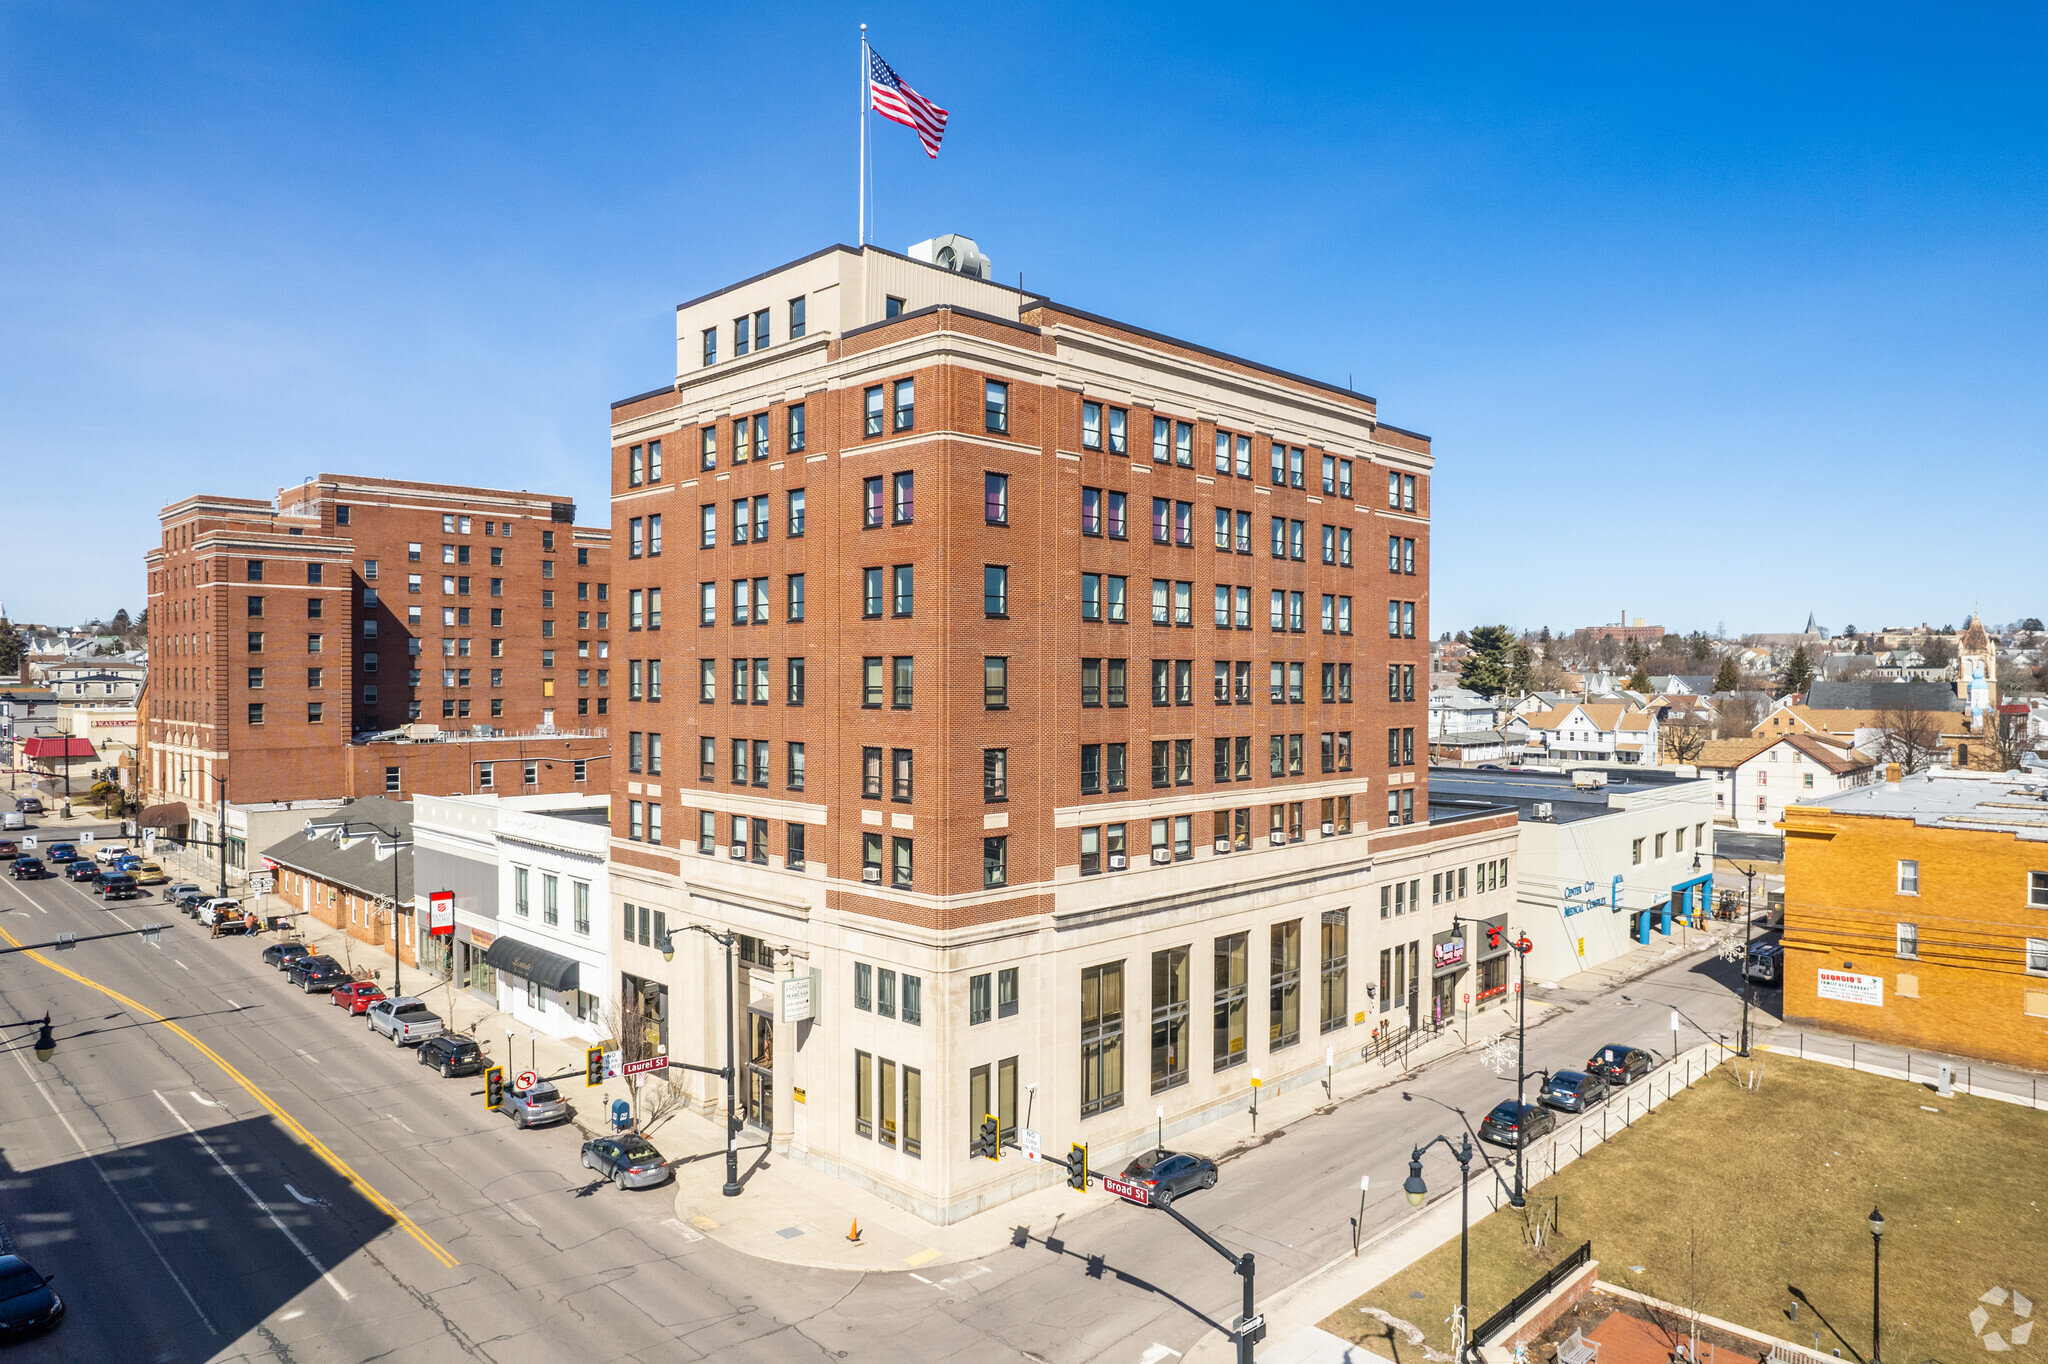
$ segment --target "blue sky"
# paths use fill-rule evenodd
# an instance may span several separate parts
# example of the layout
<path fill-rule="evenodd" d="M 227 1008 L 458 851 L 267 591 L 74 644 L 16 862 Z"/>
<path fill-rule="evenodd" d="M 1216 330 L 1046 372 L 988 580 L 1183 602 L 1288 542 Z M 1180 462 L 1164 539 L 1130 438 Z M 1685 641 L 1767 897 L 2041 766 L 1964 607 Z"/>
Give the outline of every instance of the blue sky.
<path fill-rule="evenodd" d="M 1385 420 L 1435 437 L 1438 475 L 1434 621 L 1568 627 L 1638 614 L 1679 629 L 1795 630 L 1814 609 L 1826 625 L 2048 614 L 2039 556 L 2048 339 L 2048 91 L 2036 65 L 2048 30 L 2041 8 L 1344 6 L 1323 11 L 1073 6 L 149 6 L 13 0 L 0 13 L 0 598 L 17 619 L 69 620 L 143 604 L 141 561 L 160 505 L 195 490 L 260 495 L 318 469 L 563 491 L 603 521 L 607 404 L 672 375 L 674 303 L 853 234 L 858 22 L 905 79 L 954 113 L 942 158 L 928 163 L 909 130 L 877 123 L 877 241 L 895 248 L 944 230 L 975 235 L 1000 272 L 1077 305 L 1374 393 Z"/>

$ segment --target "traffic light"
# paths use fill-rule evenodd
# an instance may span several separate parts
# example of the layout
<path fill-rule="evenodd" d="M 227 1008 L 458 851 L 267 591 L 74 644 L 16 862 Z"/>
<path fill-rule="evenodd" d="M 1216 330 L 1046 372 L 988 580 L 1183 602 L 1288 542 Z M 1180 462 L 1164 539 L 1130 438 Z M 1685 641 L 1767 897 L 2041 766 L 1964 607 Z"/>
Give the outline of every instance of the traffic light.
<path fill-rule="evenodd" d="M 1502 936 L 1504 929 L 1500 926 L 1487 925 L 1485 929 L 1487 936 L 1487 945 L 1489 950 L 1498 950 L 1502 945 Z"/>
<path fill-rule="evenodd" d="M 1071 1188 L 1085 1192 L 1087 1188 L 1088 1171 L 1087 1163 L 1088 1151 L 1087 1145 L 1080 1143 L 1072 1143 L 1069 1148 L 1067 1185 Z"/>
<path fill-rule="evenodd" d="M 990 1160 L 1000 1160 L 1000 1129 L 999 1120 L 993 1115 L 985 1114 L 979 1131 L 974 1153 Z"/>
<path fill-rule="evenodd" d="M 591 1047 L 586 1050 L 586 1084 L 591 1087 L 599 1086 L 604 1082 L 605 1076 L 604 1049 L 600 1047 Z"/>
<path fill-rule="evenodd" d="M 486 1106 L 488 1110 L 494 1110 L 500 1107 L 504 1100 L 505 1081 L 503 1067 L 493 1066 L 486 1069 L 484 1073 Z"/>

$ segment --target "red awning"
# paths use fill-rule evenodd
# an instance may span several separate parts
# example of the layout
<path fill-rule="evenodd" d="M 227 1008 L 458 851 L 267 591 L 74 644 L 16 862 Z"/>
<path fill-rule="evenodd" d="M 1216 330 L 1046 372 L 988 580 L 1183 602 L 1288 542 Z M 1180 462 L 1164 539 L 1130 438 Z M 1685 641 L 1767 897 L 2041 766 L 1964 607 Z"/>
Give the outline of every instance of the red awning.
<path fill-rule="evenodd" d="M 24 741 L 24 755 L 31 759 L 91 759 L 99 756 L 88 739 L 73 737 L 45 737 L 41 738 L 29 738 Z"/>

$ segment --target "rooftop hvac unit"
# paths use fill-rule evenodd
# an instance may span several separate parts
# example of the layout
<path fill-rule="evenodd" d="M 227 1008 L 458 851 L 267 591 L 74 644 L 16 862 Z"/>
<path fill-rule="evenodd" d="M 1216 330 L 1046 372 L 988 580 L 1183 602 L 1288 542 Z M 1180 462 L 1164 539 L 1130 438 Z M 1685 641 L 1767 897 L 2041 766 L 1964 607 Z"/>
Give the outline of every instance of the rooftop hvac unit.
<path fill-rule="evenodd" d="M 1162 847 L 1152 849 L 1151 857 L 1154 864 L 1166 864 L 1171 861 L 1172 855 L 1169 849 Z"/>
<path fill-rule="evenodd" d="M 971 277 L 986 280 L 992 278 L 992 265 L 973 239 L 957 234 L 945 234 L 913 245 L 907 253 L 911 258 Z"/>
<path fill-rule="evenodd" d="M 1112 854 L 1108 856 L 1111 870 L 1118 870 L 1125 869 L 1127 862 L 1125 854 Z"/>
<path fill-rule="evenodd" d="M 862 879 L 867 882 L 879 882 L 882 870 L 877 866 L 863 866 Z"/>
<path fill-rule="evenodd" d="M 1551 821 L 1554 817 L 1554 805 L 1549 802 L 1535 802 L 1532 807 L 1533 818 L 1544 821 Z"/>

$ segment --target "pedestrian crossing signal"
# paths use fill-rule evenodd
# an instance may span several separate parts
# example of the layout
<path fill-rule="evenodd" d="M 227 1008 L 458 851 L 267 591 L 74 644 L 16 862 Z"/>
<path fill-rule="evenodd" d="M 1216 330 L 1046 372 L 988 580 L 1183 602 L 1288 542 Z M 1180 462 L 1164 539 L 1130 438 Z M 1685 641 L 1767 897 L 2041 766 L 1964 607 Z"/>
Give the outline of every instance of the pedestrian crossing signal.
<path fill-rule="evenodd" d="M 586 1050 L 586 1082 L 589 1087 L 601 1086 L 604 1081 L 605 1075 L 604 1049 L 600 1047 L 591 1047 Z"/>
<path fill-rule="evenodd" d="M 486 1110 L 497 1110 L 502 1104 L 504 1099 L 505 1079 L 503 1067 L 493 1066 L 484 1071 Z"/>
<path fill-rule="evenodd" d="M 1072 1143 L 1069 1149 L 1067 1185 L 1071 1188 L 1085 1192 L 1087 1188 L 1088 1172 L 1087 1165 L 1088 1149 L 1086 1145 L 1081 1143 Z"/>

